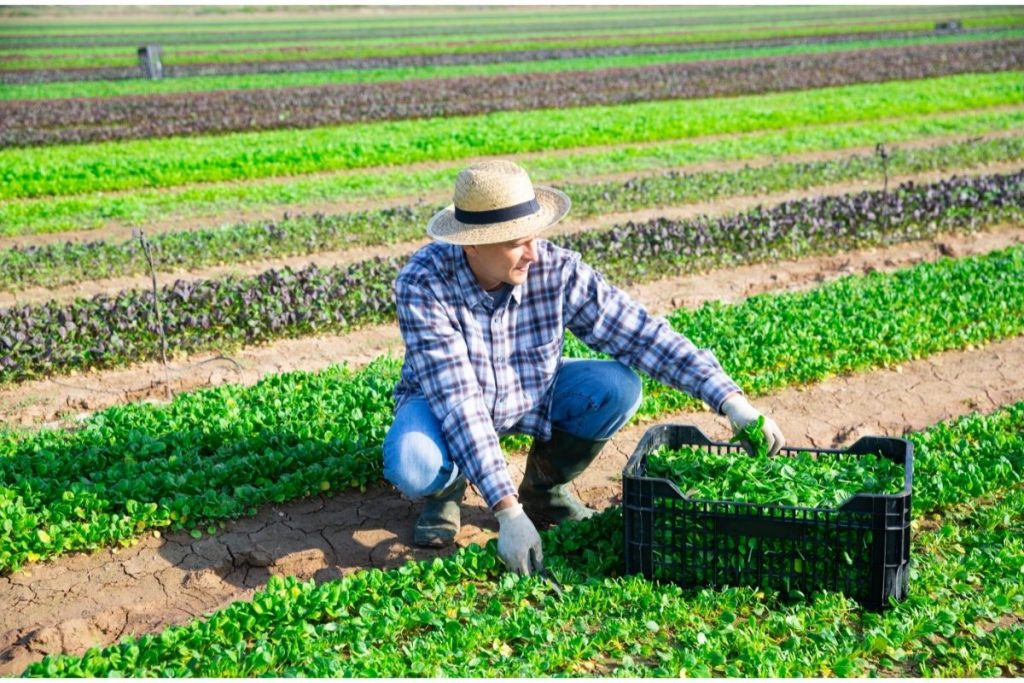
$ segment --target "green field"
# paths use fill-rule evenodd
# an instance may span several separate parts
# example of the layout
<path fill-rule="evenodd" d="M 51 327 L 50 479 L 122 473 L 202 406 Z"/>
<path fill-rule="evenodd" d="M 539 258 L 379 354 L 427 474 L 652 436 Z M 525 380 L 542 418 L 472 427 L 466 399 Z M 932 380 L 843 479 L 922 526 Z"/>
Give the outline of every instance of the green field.
<path fill-rule="evenodd" d="M 860 85 L 783 94 L 703 100 L 655 102 L 621 106 L 490 114 L 474 117 L 376 123 L 303 130 L 193 137 L 185 147 L 175 138 L 0 151 L 0 175 L 5 181 L 0 198 L 11 199 L 74 195 L 227 180 L 243 180 L 432 161 L 453 160 L 484 154 L 495 155 L 613 144 L 657 142 L 687 138 L 785 129 L 800 126 L 866 121 L 887 116 L 941 113 L 1024 103 L 1024 82 L 1017 73 L 970 75 L 872 85 Z"/>
<path fill-rule="evenodd" d="M 540 7 L 226 6 L 56 6 L 0 6 L 0 121 L 9 116 L 0 158 L 0 503 L 0 676 L 95 677 L 1024 677 L 1024 401 L 1016 373 L 1024 325 L 1024 246 L 1014 242 L 1024 216 L 1024 80 L 1015 46 L 1024 36 L 1024 10 L 1009 6 Z M 754 544 L 724 522 L 716 566 L 687 570 L 695 586 L 627 576 L 621 461 L 655 423 L 705 420 L 703 402 L 666 384 L 671 360 L 643 375 L 640 408 L 576 492 L 601 514 L 542 531 L 548 578 L 508 573 L 478 512 L 455 548 L 417 555 L 404 520 L 418 512 L 384 481 L 382 451 L 402 367 L 393 284 L 431 215 L 451 201 L 454 177 L 468 162 L 493 158 L 514 159 L 536 183 L 560 187 L 574 202 L 566 229 L 547 236 L 656 310 L 670 327 L 711 353 L 751 399 L 801 449 L 848 445 L 860 435 L 903 436 L 914 446 L 907 597 L 876 613 L 855 600 L 853 584 L 868 576 L 866 531 L 854 549 L 841 526 L 821 544 L 829 558 L 805 557 L 786 539 Z M 653 456 L 654 469 L 697 498 L 766 505 L 771 519 L 798 519 L 785 505 L 828 511 L 863 490 L 898 497 L 904 466 L 867 457 L 853 461 L 680 452 Z M 379 541 L 351 537 L 314 557 L 283 521 L 319 505 L 350 520 L 379 519 Z M 697 529 L 651 520 L 652 539 L 709 561 Z M 161 80 L 138 78 L 136 48 L 160 44 L 167 70 Z M 635 83 L 610 79 L 585 101 L 565 83 L 593 83 L 602 69 L 638 69 Z M 785 555 L 785 575 L 745 576 L 755 554 Z M 601 359 L 583 332 L 564 334 L 563 357 Z M 518 468 L 531 438 L 503 431 L 499 444 Z M 256 537 L 271 559 L 254 564 L 234 552 Z M 478 89 L 506 75 L 509 87 L 480 100 Z M 238 383 L 204 360 L 239 363 Z M 845 593 L 819 587 L 830 572 L 850 584 Z M 636 340 L 618 340 L 619 359 L 636 360 Z M 525 83 L 546 83 L 538 97 L 513 97 Z M 316 98 L 353 93 L 330 113 Z M 906 79 L 822 88 L 871 77 Z M 783 57 L 800 58 L 800 68 L 780 72 Z M 683 88 L 661 79 L 695 73 Z M 158 101 L 174 116 L 151 116 Z"/>
<path fill-rule="evenodd" d="M 704 26 L 681 26 L 654 27 L 629 33 L 628 25 L 624 36 L 620 25 L 612 21 L 594 31 L 576 32 L 553 29 L 545 36 L 542 30 L 529 40 L 507 40 L 507 34 L 473 31 L 467 35 L 454 32 L 445 36 L 445 43 L 438 46 L 438 36 L 383 40 L 372 38 L 338 41 L 303 41 L 304 47 L 300 53 L 287 49 L 295 45 L 294 41 L 261 43 L 259 48 L 212 48 L 206 44 L 181 44 L 168 46 L 165 55 L 169 64 L 254 62 L 266 60 L 315 59 L 488 52 L 508 52 L 526 49 L 607 46 L 676 42 L 697 44 L 721 41 L 822 36 L 890 31 L 928 31 L 934 28 L 934 19 L 910 21 L 879 20 L 871 21 L 840 21 L 829 24 L 817 20 L 780 22 L 760 19 L 729 22 L 728 28 L 717 22 Z M 0 65 L 0 71 L 13 69 L 135 66 L 135 55 L 103 47 L 81 47 L 70 54 L 61 54 L 50 48 L 0 51 L 7 58 Z M 1019 26 L 1024 22 L 1024 15 L 1013 10 L 995 14 L 981 14 L 961 20 L 964 28 L 972 29 Z"/>
<path fill-rule="evenodd" d="M 363 83 L 522 73 L 543 73 L 621 68 L 725 59 L 739 59 L 786 55 L 819 54 L 841 51 L 903 46 L 969 42 L 974 41 L 1017 38 L 1024 36 L 1024 31 L 1015 29 L 976 33 L 962 36 L 927 36 L 893 39 L 852 40 L 828 44 L 815 44 L 739 49 L 721 49 L 613 57 L 599 57 L 455 66 L 422 66 L 402 68 L 299 72 L 295 73 L 181 77 L 172 79 L 153 81 L 139 79 L 110 81 L 60 82 L 32 85 L 0 85 L 0 100 L 31 99 L 53 99 L 71 97 L 98 97 L 169 93 L 321 86 L 351 83 Z"/>

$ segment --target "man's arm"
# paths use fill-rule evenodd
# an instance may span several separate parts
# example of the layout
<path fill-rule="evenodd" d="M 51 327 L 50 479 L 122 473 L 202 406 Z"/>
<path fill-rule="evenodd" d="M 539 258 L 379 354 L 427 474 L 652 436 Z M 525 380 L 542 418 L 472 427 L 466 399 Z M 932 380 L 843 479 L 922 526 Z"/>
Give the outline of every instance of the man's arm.
<path fill-rule="evenodd" d="M 663 318 L 650 315 L 644 308 L 619 289 L 607 283 L 602 276 L 577 258 L 570 263 L 566 289 L 567 327 L 588 346 L 613 356 L 624 364 L 640 369 L 658 381 L 683 391 L 704 401 L 717 412 L 727 416 L 734 431 L 738 432 L 761 415 L 747 400 L 739 387 L 724 371 L 712 351 L 697 348 L 689 339 L 673 330 Z M 772 455 L 784 445 L 784 438 L 776 423 L 766 416 L 764 430 Z M 749 451 L 753 447 L 744 443 Z"/>
<path fill-rule="evenodd" d="M 697 348 L 689 339 L 673 330 L 663 318 L 650 315 L 645 308 L 619 289 L 611 285 L 597 272 L 580 260 L 574 258 L 566 285 L 566 325 L 576 336 L 593 349 L 609 354 L 624 364 L 641 370 L 660 382 L 678 389 L 703 400 L 718 413 L 727 396 L 743 392 L 724 371 L 711 351 Z"/>

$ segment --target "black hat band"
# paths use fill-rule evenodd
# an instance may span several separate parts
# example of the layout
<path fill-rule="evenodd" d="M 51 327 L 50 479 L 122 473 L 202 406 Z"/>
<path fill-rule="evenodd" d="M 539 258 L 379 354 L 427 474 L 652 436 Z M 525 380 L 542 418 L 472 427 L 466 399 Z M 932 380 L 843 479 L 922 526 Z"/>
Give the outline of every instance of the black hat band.
<path fill-rule="evenodd" d="M 534 198 L 526 202 L 509 207 L 485 211 L 468 211 L 455 207 L 454 212 L 455 219 L 462 223 L 475 225 L 505 222 L 534 214 L 540 211 L 538 201 Z"/>

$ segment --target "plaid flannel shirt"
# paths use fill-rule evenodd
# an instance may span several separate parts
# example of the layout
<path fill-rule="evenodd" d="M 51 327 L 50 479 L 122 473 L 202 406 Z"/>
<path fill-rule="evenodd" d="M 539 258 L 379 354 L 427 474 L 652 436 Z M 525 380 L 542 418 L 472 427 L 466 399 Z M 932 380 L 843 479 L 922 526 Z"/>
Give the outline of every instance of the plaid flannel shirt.
<path fill-rule="evenodd" d="M 414 253 L 395 282 L 398 319 L 406 350 L 400 381 L 395 389 L 396 411 L 411 397 L 423 395 L 440 423 L 451 458 L 492 507 L 506 495 L 516 494 L 498 439 L 500 433 L 523 433 L 549 440 L 552 387 L 560 365 L 565 328 L 570 330 L 588 346 L 677 389 L 704 400 L 718 412 L 726 396 L 741 389 L 726 375 L 711 351 L 699 349 L 671 328 L 663 318 L 654 316 L 583 262 L 579 254 L 539 239 L 535 242 L 537 255 L 525 282 L 512 288 L 510 295 L 492 313 L 488 295 L 475 279 L 460 246 L 435 241 Z"/>

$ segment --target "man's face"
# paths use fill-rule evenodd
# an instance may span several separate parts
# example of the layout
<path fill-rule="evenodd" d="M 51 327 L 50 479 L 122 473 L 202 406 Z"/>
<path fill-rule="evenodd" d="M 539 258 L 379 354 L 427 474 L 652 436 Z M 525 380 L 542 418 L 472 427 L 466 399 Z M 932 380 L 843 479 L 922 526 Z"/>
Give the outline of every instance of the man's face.
<path fill-rule="evenodd" d="M 530 265 L 538 259 L 535 244 L 536 237 L 531 236 L 520 239 L 501 243 L 485 245 L 469 245 L 464 248 L 470 267 L 477 279 L 485 290 L 493 290 L 505 283 L 517 285 L 526 281 Z"/>

